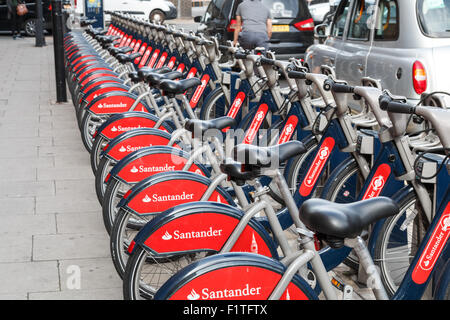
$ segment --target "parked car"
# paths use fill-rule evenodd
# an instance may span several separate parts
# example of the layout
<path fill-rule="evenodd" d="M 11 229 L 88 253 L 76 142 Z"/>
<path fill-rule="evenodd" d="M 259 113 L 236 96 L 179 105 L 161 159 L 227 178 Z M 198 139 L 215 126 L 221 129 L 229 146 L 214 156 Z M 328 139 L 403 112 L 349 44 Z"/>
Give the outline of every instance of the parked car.
<path fill-rule="evenodd" d="M 306 49 L 313 43 L 314 39 L 313 34 L 314 24 L 307 5 L 306 0 L 262 0 L 262 4 L 269 8 L 272 14 L 273 33 L 270 41 L 269 50 L 274 51 L 278 59 L 287 59 L 291 57 L 303 57 Z M 194 18 L 194 22 L 201 22 L 198 31 L 210 36 L 217 36 L 220 43 L 226 43 L 227 40 L 233 40 L 234 25 L 236 22 L 236 8 L 243 0 L 212 0 L 209 5 L 203 17 L 199 16 Z"/>
<path fill-rule="evenodd" d="M 106 0 L 103 2 L 104 10 L 109 11 L 123 12 L 131 14 L 138 17 L 152 21 L 156 20 L 162 22 L 169 19 L 175 19 L 177 16 L 177 9 L 173 3 L 169 1 L 165 0 Z M 105 15 L 105 20 L 109 20 L 107 15 Z"/>
<path fill-rule="evenodd" d="M 423 92 L 443 91 L 450 92 L 450 30 L 450 0 L 412 0 L 408 1 L 392 0 L 342 0 L 333 19 L 331 26 L 321 25 L 316 26 L 315 35 L 321 43 L 312 45 L 306 52 L 305 62 L 310 70 L 317 73 L 324 71 L 334 73 L 337 78 L 345 80 L 353 85 L 360 84 L 363 77 L 378 79 L 383 88 L 389 90 L 394 94 L 404 96 L 413 101 L 418 101 Z"/>
<path fill-rule="evenodd" d="M 330 11 L 330 7 L 329 0 L 307 0 L 309 9 L 314 22 L 317 23 L 321 23 L 324 19 L 325 15 Z"/>
<path fill-rule="evenodd" d="M 193 17 L 199 16 L 203 16 L 204 14 L 205 13 L 210 1 L 197 0 L 193 0 L 192 2 L 191 15 Z"/>
<path fill-rule="evenodd" d="M 309 9 L 314 22 L 316 24 L 322 23 L 329 14 L 331 14 L 332 9 L 334 8 L 339 4 L 340 0 L 307 0 Z"/>
<path fill-rule="evenodd" d="M 35 1 L 26 0 L 25 3 L 29 12 L 23 17 L 23 24 L 22 29 L 27 36 L 35 36 L 36 18 L 36 5 Z M 6 0 L 0 0 L 0 32 L 10 32 L 11 28 L 10 24 L 10 20 L 8 20 L 8 9 L 6 4 Z M 50 0 L 43 0 L 43 11 L 44 25 L 44 29 L 51 31 L 52 25 L 51 11 Z"/>

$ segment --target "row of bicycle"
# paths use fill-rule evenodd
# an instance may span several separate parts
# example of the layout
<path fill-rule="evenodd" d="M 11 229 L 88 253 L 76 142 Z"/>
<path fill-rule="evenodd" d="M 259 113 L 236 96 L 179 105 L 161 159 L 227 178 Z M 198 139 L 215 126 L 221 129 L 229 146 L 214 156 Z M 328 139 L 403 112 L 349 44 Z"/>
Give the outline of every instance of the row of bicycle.
<path fill-rule="evenodd" d="M 449 181 L 450 113 L 447 109 L 407 104 L 406 100 L 381 89 L 376 80 L 368 79 L 360 86 L 351 86 L 330 76 L 308 72 L 300 60 L 278 61 L 271 52 L 256 49 L 251 52 L 236 47 L 219 45 L 217 40 L 165 25 L 143 22 L 121 14 L 112 14 L 112 24 L 105 30 L 89 28 L 67 34 L 65 40 L 67 79 L 84 144 L 90 153 L 98 198 L 101 205 L 106 229 L 110 235 L 112 261 L 124 283 L 123 291 L 125 299 L 317 299 L 322 292 L 326 299 L 352 299 L 352 288 L 330 272 L 343 262 L 363 274 L 377 299 L 419 299 L 423 297 L 440 299 L 449 297 L 450 266 L 447 242 L 450 231 Z M 350 108 L 350 99 L 361 102 L 359 111 Z"/>

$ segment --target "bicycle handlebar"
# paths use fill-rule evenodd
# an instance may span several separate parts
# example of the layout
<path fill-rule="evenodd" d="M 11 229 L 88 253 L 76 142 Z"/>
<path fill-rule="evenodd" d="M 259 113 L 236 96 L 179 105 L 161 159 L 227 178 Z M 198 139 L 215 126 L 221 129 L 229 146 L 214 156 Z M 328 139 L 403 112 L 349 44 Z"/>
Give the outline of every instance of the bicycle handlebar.
<path fill-rule="evenodd" d="M 234 55 L 236 59 L 246 59 L 247 57 L 247 53 L 246 53 L 242 51 L 236 51 Z"/>
<path fill-rule="evenodd" d="M 263 56 L 261 56 L 260 61 L 261 64 L 271 65 L 275 65 L 275 60 L 267 58 Z"/>
<path fill-rule="evenodd" d="M 297 71 L 289 71 L 288 73 L 288 77 L 294 79 L 306 79 L 306 74 L 305 72 Z"/>
<path fill-rule="evenodd" d="M 380 95 L 379 100 L 380 108 L 383 110 L 394 113 L 410 114 L 414 114 L 415 112 L 416 107 L 404 102 L 394 101 L 391 97 L 384 95 Z"/>
<path fill-rule="evenodd" d="M 330 79 L 326 79 L 328 80 L 325 80 L 323 86 L 324 90 L 328 91 L 332 91 L 338 93 L 354 93 L 354 88 L 355 87 L 340 83 L 336 83 L 336 82 Z"/>

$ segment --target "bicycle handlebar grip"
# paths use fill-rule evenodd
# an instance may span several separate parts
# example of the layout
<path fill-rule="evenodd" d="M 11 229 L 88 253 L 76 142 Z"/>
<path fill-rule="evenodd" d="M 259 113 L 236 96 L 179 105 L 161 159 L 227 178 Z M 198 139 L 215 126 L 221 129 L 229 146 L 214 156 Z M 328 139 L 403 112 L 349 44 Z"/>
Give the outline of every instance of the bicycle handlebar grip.
<path fill-rule="evenodd" d="M 247 54 L 245 52 L 239 51 L 237 53 L 236 51 L 234 55 L 236 59 L 245 59 L 247 58 Z"/>
<path fill-rule="evenodd" d="M 338 93 L 354 93 L 354 87 L 345 84 L 337 83 L 330 79 L 328 79 L 324 81 L 324 85 L 323 86 L 324 90 L 328 91 L 332 90 L 331 91 Z"/>
<path fill-rule="evenodd" d="M 294 79 L 306 79 L 306 74 L 305 72 L 295 71 L 289 71 L 288 73 L 288 77 Z"/>
<path fill-rule="evenodd" d="M 220 45 L 219 46 L 219 50 L 223 52 L 227 52 L 229 47 L 228 46 Z"/>
<path fill-rule="evenodd" d="M 273 65 L 275 64 L 275 60 L 267 58 L 263 56 L 262 56 L 260 60 L 260 63 L 263 64 L 269 65 Z"/>
<path fill-rule="evenodd" d="M 379 100 L 380 108 L 383 110 L 394 113 L 410 114 L 414 114 L 415 112 L 415 106 L 409 104 L 404 102 L 394 101 L 389 97 L 384 96 L 380 96 Z"/>

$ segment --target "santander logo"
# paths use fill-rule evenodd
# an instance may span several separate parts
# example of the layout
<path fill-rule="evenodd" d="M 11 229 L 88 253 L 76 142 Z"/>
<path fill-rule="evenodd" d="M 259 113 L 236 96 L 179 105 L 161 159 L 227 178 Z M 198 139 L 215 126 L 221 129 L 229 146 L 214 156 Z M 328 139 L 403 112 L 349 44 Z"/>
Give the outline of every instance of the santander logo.
<path fill-rule="evenodd" d="M 193 288 L 191 292 L 187 297 L 187 299 L 190 300 L 197 300 L 201 297 L 200 296 Z"/>
<path fill-rule="evenodd" d="M 278 144 L 281 144 L 286 142 L 290 140 L 295 130 L 295 128 L 298 122 L 298 120 L 297 116 L 293 115 L 289 117 L 283 130 L 278 141 Z"/>
<path fill-rule="evenodd" d="M 108 103 L 100 104 L 97 106 L 99 109 L 114 108 L 124 108 L 128 105 L 122 102 L 118 102 L 120 103 L 106 104 Z"/>
<path fill-rule="evenodd" d="M 191 231 L 183 232 L 179 230 L 175 230 L 171 233 L 170 233 L 166 230 L 164 234 L 160 237 L 165 241 L 174 240 L 193 239 L 206 238 L 212 238 L 222 236 L 223 229 L 213 229 L 213 227 L 209 227 L 209 229 L 205 230 L 195 231 Z"/>
<path fill-rule="evenodd" d="M 335 141 L 332 137 L 328 137 L 324 139 L 324 140 L 319 150 L 316 155 L 316 156 L 303 181 L 300 187 L 299 192 L 302 196 L 307 196 L 311 193 L 312 189 L 316 182 L 331 153 L 331 152 L 334 147 Z"/>
<path fill-rule="evenodd" d="M 202 288 L 199 295 L 193 288 L 187 296 L 187 300 L 210 300 L 217 299 L 232 298 L 239 299 L 239 297 L 257 296 L 261 294 L 262 287 L 251 287 L 248 283 L 242 288 L 227 289 L 217 290 L 212 290 L 208 288 Z"/>
<path fill-rule="evenodd" d="M 367 199 L 373 198 L 379 196 L 379 195 L 383 189 L 390 174 L 391 170 L 390 166 L 387 164 L 381 164 L 377 169 L 371 182 L 367 190 L 362 199 L 364 200 Z"/>
<path fill-rule="evenodd" d="M 229 117 L 235 118 L 241 106 L 245 99 L 245 95 L 246 96 L 244 92 L 239 92 L 236 97 L 227 115 Z"/>
<path fill-rule="evenodd" d="M 133 166 L 130 170 L 131 173 L 145 173 L 160 172 L 173 171 L 175 170 L 175 166 L 170 166 L 166 163 L 165 165 L 161 166 L 147 166 L 141 165 L 137 167 L 135 166 Z"/>
<path fill-rule="evenodd" d="M 262 104 L 259 108 L 246 134 L 244 141 L 244 143 L 248 144 L 252 143 L 255 137 L 257 132 L 259 129 L 268 110 L 268 108 L 267 104 Z"/>
<path fill-rule="evenodd" d="M 305 185 L 309 187 L 312 187 L 315 182 L 316 182 L 318 174 L 320 173 L 320 169 L 324 166 L 321 165 L 328 159 L 330 152 L 330 150 L 326 145 L 319 150 L 318 155 L 318 161 L 316 161 L 313 165 L 313 170 L 307 175 L 307 179 L 305 181 Z"/>
<path fill-rule="evenodd" d="M 205 88 L 208 83 L 209 79 L 209 75 L 205 74 L 202 78 L 201 81 L 201 85 L 198 87 L 197 88 L 190 102 L 191 107 L 195 107 L 197 104 Z"/>
<path fill-rule="evenodd" d="M 385 182 L 384 177 L 380 175 L 381 176 L 376 177 L 372 182 L 372 186 L 375 191 L 377 191 L 383 188 Z"/>
<path fill-rule="evenodd" d="M 186 193 L 184 190 L 182 194 L 174 194 L 158 195 L 157 193 L 153 193 L 151 197 L 149 197 L 146 193 L 145 196 L 142 200 L 142 202 L 146 203 L 155 202 L 165 202 L 172 201 L 189 200 L 193 200 L 194 193 Z"/>
<path fill-rule="evenodd" d="M 426 282 L 435 264 L 447 242 L 450 234 L 450 202 L 446 208 L 434 230 L 432 235 L 429 240 L 419 260 L 413 271 L 412 276 L 413 281 L 418 284 L 422 284 Z"/>
<path fill-rule="evenodd" d="M 146 147 L 150 147 L 153 145 L 151 144 L 144 146 L 137 146 L 127 145 L 126 147 L 122 145 L 119 149 L 119 152 L 124 153 L 124 152 L 128 152 L 130 153 L 141 149 Z"/>

